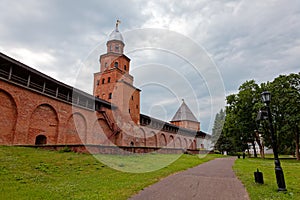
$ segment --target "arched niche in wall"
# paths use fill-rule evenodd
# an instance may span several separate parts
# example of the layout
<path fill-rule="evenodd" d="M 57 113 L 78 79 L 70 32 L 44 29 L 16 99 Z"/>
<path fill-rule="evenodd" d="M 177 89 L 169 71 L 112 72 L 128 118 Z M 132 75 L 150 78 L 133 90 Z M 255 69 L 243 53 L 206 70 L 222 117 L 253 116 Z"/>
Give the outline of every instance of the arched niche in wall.
<path fill-rule="evenodd" d="M 58 133 L 58 125 L 59 125 L 57 113 L 53 107 L 51 105 L 47 104 L 42 104 L 38 106 L 37 106 L 35 110 L 33 112 L 30 118 L 30 122 L 27 139 L 29 144 L 35 144 L 36 140 L 37 135 L 44 135 L 47 139 L 47 144 L 55 144 L 57 143 Z"/>
<path fill-rule="evenodd" d="M 86 120 L 84 116 L 80 113 L 76 112 L 71 115 L 68 120 L 65 131 L 65 143 L 68 144 L 85 144 L 86 142 L 86 133 L 87 129 Z"/>
<path fill-rule="evenodd" d="M 0 145 L 4 145 L 13 144 L 13 142 L 15 130 L 17 119 L 17 107 L 15 102 L 13 98 L 9 93 L 5 91 L 0 89 L 0 139 Z"/>

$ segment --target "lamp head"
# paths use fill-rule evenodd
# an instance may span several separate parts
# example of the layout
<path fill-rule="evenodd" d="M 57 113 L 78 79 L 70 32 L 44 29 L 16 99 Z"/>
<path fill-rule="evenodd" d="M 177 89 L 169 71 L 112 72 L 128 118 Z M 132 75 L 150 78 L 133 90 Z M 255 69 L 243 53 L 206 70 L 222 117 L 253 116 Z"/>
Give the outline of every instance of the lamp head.
<path fill-rule="evenodd" d="M 271 93 L 269 91 L 265 91 L 261 93 L 262 101 L 267 104 L 270 103 L 271 99 Z"/>

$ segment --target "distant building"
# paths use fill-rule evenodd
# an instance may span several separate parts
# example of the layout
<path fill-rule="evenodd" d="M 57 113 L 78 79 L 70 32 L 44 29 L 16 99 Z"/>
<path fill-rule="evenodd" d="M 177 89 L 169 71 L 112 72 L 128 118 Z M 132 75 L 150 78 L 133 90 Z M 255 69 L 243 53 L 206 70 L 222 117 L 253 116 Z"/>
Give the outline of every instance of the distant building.
<path fill-rule="evenodd" d="M 249 152 L 250 154 L 254 154 L 254 149 L 255 148 L 257 154 L 260 154 L 260 150 L 259 146 L 256 141 L 254 142 L 255 146 L 253 149 L 253 147 L 252 143 L 248 143 L 248 149 L 248 150 L 246 150 L 247 153 L 248 151 L 249 149 Z M 265 147 L 264 148 L 264 154 L 273 154 L 273 150 L 269 148 Z"/>

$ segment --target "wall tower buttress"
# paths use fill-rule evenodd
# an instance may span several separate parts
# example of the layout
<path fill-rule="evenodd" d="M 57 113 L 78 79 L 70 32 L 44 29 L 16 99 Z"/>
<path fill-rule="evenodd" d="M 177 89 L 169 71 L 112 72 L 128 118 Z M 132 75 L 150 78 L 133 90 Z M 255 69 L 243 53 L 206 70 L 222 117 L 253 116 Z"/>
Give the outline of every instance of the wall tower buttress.
<path fill-rule="evenodd" d="M 170 122 L 175 125 L 181 127 L 186 128 L 191 130 L 200 131 L 200 123 L 185 102 L 183 98 L 181 105 L 175 114 L 173 118 Z"/>
<path fill-rule="evenodd" d="M 129 75 L 130 63 L 130 59 L 124 53 L 124 47 L 125 45 L 123 37 L 118 28 L 120 22 L 121 21 L 117 20 L 116 27 L 109 36 L 109 38 L 106 44 L 107 48 L 107 52 L 100 56 L 100 72 L 94 73 L 94 84 L 93 95 L 99 98 L 110 102 L 118 107 L 122 114 L 124 118 L 131 118 L 131 120 L 137 124 L 139 123 L 140 115 L 140 90 L 133 86 L 133 76 Z"/>

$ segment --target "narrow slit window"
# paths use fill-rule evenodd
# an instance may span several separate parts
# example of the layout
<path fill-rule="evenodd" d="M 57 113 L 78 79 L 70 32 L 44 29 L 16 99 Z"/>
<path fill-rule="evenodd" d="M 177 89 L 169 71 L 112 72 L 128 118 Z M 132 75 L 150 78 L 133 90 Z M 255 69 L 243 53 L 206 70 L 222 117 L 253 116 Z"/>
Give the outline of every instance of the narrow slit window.
<path fill-rule="evenodd" d="M 115 62 L 114 65 L 115 68 L 118 68 L 118 62 Z"/>

